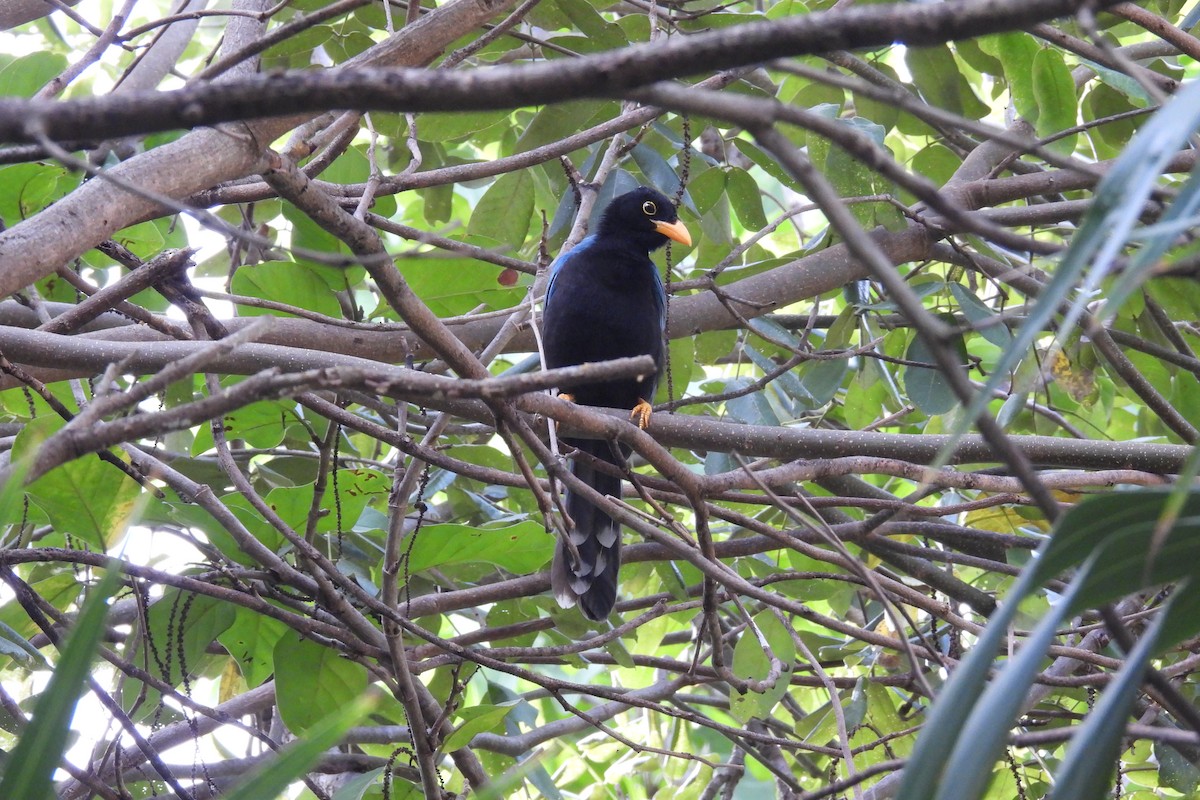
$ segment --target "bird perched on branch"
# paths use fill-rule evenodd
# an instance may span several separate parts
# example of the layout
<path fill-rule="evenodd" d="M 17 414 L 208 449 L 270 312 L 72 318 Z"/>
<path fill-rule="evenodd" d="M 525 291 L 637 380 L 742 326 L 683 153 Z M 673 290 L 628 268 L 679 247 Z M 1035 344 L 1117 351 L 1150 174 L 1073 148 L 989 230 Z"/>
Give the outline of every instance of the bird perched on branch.
<path fill-rule="evenodd" d="M 543 337 L 546 365 L 551 368 L 643 355 L 654 357 L 656 374 L 643 379 L 625 379 L 578 385 L 566 398 L 583 405 L 632 409 L 631 418 L 643 429 L 649 422 L 652 400 L 663 358 L 666 299 L 663 285 L 649 253 L 672 240 L 690 246 L 690 235 L 669 199 L 653 189 L 641 187 L 613 199 L 602 214 L 596 232 L 555 260 L 544 302 Z M 615 605 L 621 541 L 619 524 L 587 499 L 567 489 L 568 536 L 559 538 L 551 572 L 552 584 L 557 602 L 565 608 L 577 604 L 590 620 L 604 620 Z M 572 461 L 572 473 L 600 494 L 620 497 L 621 478 L 598 469 L 586 456 L 615 466 L 623 462 L 630 449 L 608 441 L 569 438 L 562 440 L 580 453 Z"/>

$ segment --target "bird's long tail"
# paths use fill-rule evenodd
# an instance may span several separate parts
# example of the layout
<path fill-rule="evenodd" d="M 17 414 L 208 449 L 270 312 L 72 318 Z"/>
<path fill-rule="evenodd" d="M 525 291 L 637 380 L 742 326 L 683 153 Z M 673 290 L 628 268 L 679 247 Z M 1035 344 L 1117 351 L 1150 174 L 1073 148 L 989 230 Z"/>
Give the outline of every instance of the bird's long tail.
<path fill-rule="evenodd" d="M 569 490 L 566 494 L 566 509 L 575 524 L 568 537 L 559 537 L 551 572 L 552 587 L 557 601 L 564 608 L 578 604 L 586 617 L 598 621 L 606 619 L 615 604 L 620 557 L 621 537 L 619 524 L 585 498 Z M 574 475 L 603 495 L 620 496 L 620 478 L 603 473 L 581 459 L 573 459 L 571 468 Z M 603 440 L 582 440 L 568 439 L 566 443 L 601 460 L 612 463 L 615 459 L 610 442 Z"/>

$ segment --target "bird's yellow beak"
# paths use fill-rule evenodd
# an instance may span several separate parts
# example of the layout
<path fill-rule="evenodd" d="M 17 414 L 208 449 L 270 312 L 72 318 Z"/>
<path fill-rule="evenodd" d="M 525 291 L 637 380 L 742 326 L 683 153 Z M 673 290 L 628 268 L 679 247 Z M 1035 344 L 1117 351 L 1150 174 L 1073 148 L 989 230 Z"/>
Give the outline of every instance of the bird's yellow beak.
<path fill-rule="evenodd" d="M 672 240 L 687 246 L 692 245 L 692 240 L 689 232 L 684 224 L 678 221 L 671 223 L 658 220 L 654 220 L 655 230 Z"/>

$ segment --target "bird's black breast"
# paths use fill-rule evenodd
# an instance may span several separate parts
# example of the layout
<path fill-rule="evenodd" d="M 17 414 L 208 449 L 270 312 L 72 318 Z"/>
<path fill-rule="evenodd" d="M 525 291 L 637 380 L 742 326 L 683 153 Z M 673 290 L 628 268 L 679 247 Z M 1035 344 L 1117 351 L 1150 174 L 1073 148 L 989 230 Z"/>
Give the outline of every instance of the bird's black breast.
<path fill-rule="evenodd" d="M 569 253 L 554 277 L 554 286 L 545 308 L 543 327 L 547 365 L 552 368 L 638 355 L 651 355 L 659 365 L 662 360 L 661 306 L 656 298 L 661 290 L 654 263 L 644 254 L 632 254 L 608 247 L 601 241 L 581 245 L 582 250 Z M 641 399 L 651 399 L 656 383 L 656 376 L 639 381 L 629 380 L 607 382 L 574 387 L 571 391 L 578 403 L 620 408 L 632 408 Z"/>

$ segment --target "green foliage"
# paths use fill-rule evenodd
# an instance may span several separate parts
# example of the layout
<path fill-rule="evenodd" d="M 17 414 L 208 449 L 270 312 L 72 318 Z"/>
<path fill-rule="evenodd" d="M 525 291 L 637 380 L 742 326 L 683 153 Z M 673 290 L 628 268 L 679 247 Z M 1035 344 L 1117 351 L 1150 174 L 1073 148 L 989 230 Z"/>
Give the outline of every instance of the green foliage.
<path fill-rule="evenodd" d="M 300 734 L 315 733 L 326 720 L 358 699 L 368 687 L 367 671 L 359 664 L 343 658 L 336 650 L 300 636 L 294 632 L 286 632 L 277 642 L 273 652 L 280 716 L 290 729 Z"/>

